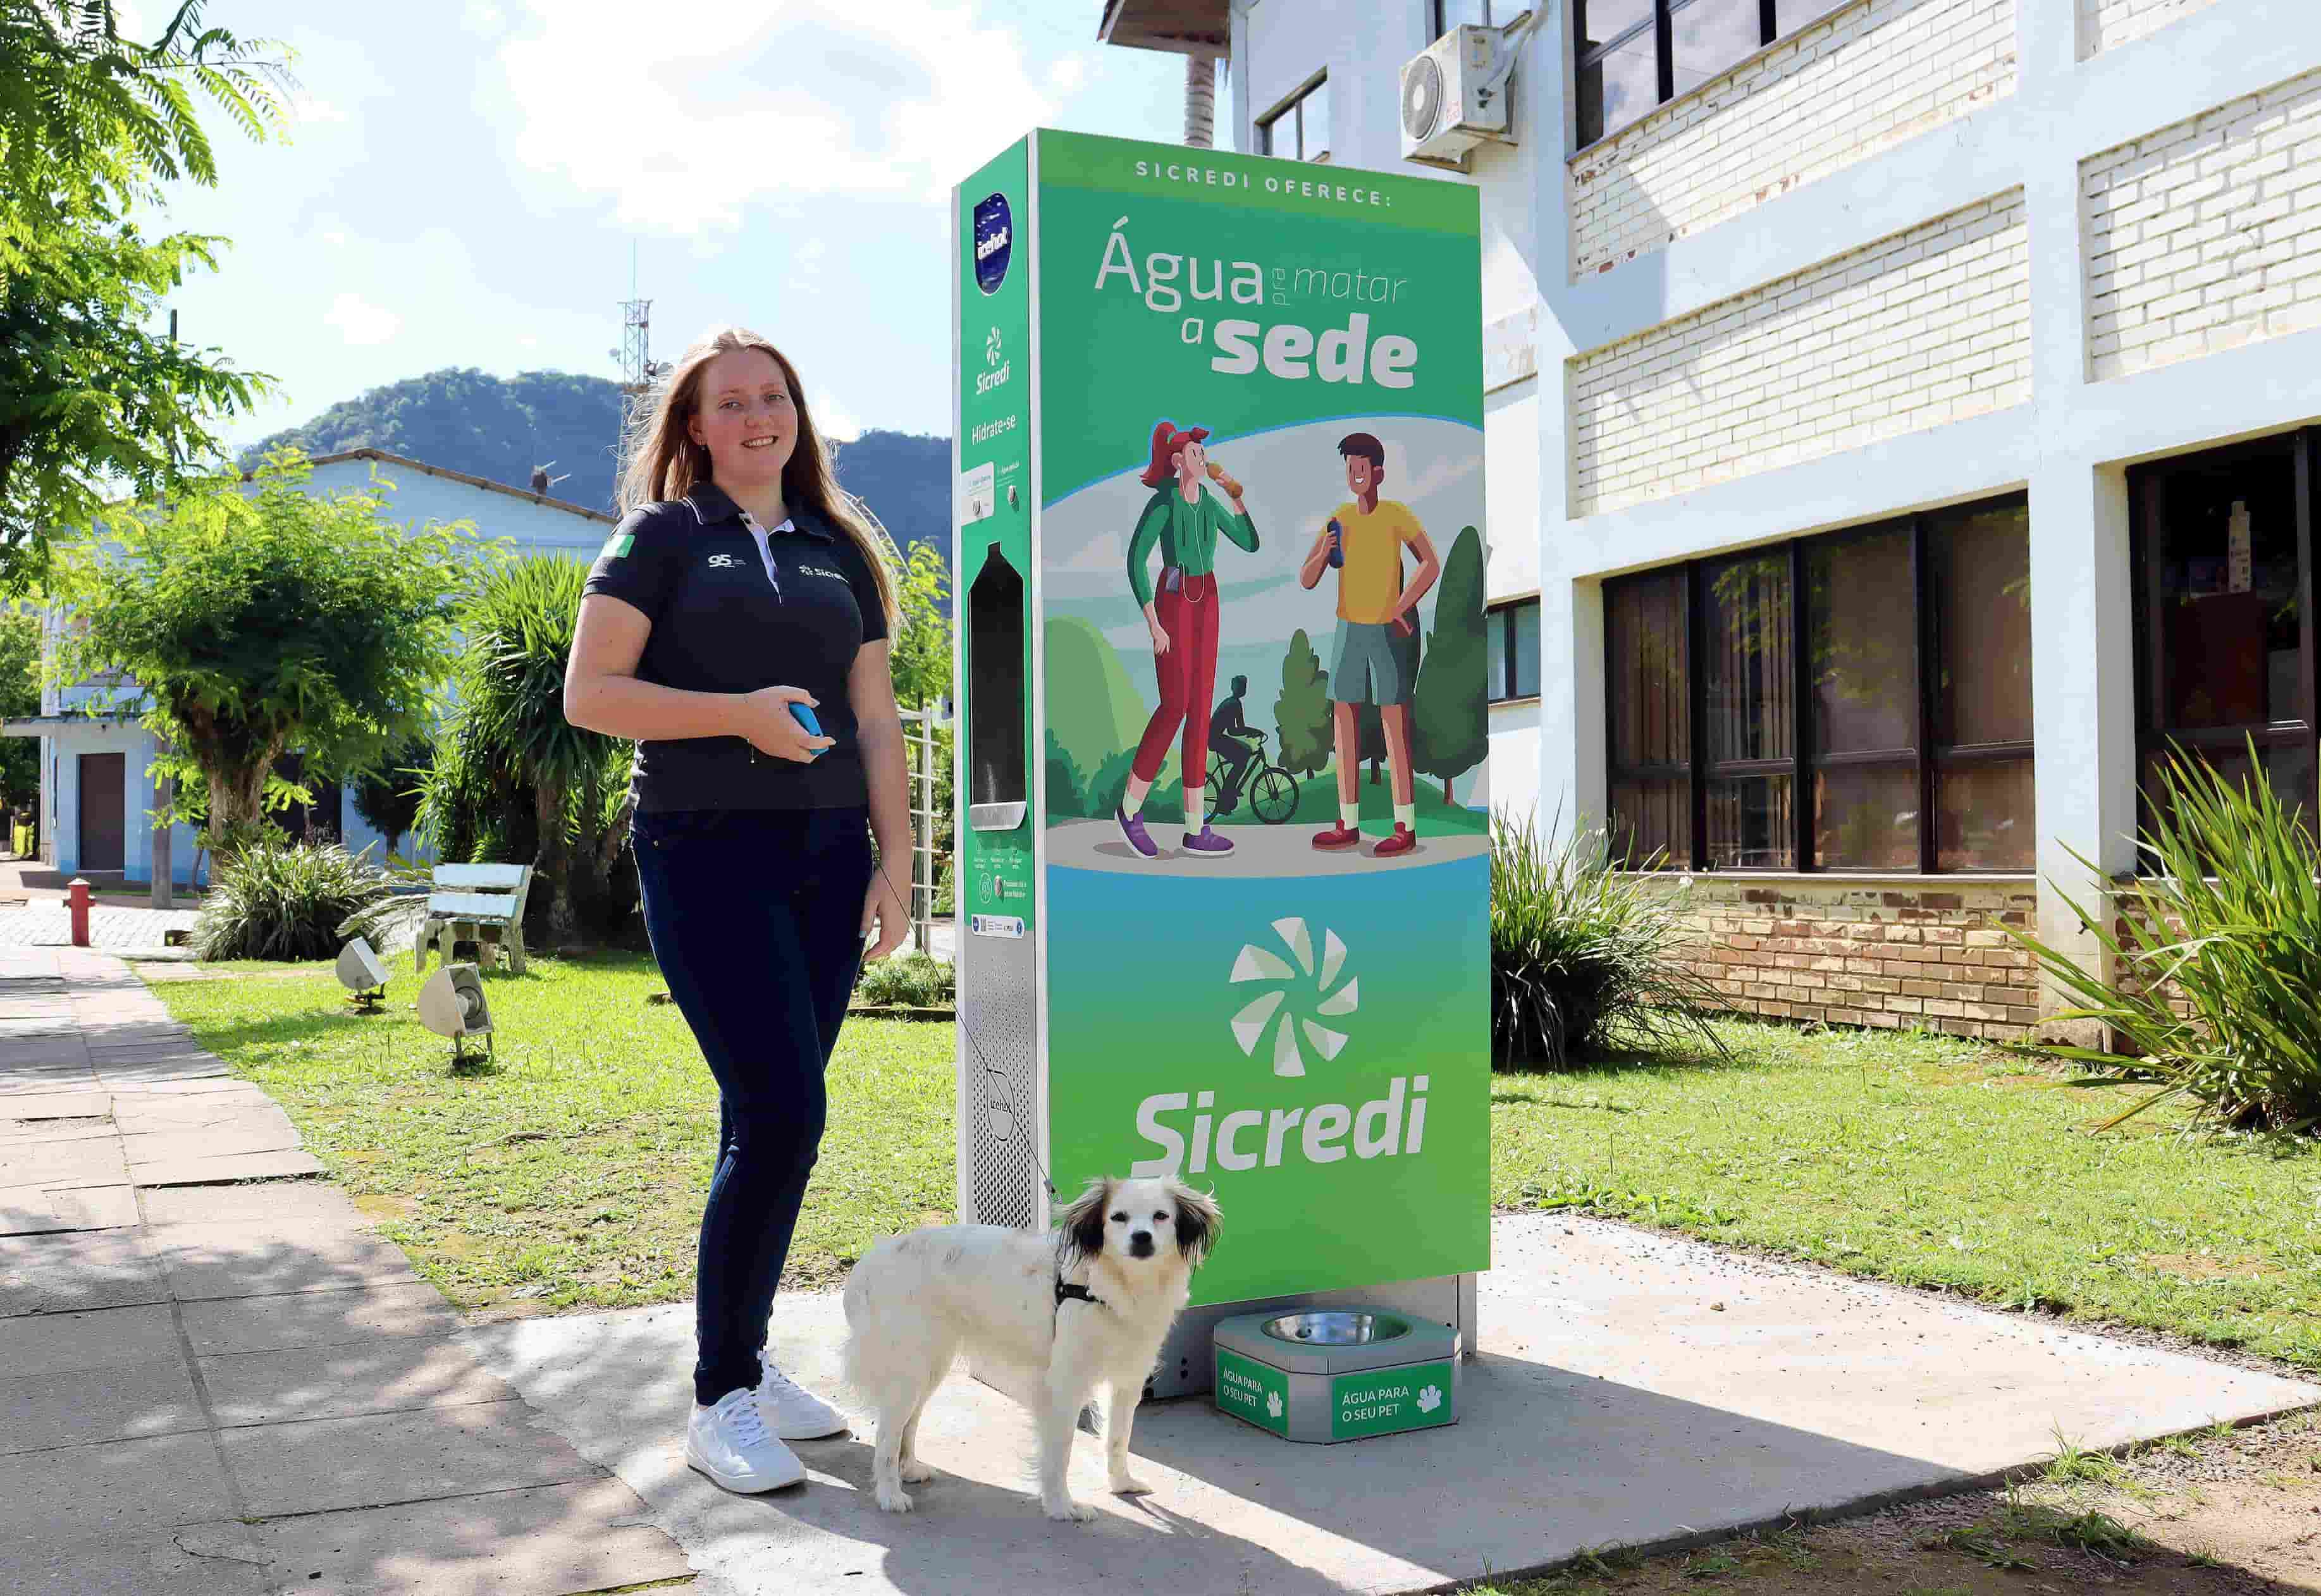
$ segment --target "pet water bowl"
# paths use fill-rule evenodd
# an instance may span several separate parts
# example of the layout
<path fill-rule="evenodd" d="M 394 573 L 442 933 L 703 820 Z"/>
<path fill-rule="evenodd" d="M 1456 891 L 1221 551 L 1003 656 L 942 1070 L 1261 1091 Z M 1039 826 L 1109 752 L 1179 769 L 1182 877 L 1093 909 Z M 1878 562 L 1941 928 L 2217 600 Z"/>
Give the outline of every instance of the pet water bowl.
<path fill-rule="evenodd" d="M 1212 1401 L 1219 1410 L 1292 1441 L 1328 1444 L 1447 1425 L 1457 1421 L 1459 1333 L 1449 1325 L 1381 1309 L 1351 1307 L 1254 1313 L 1223 1320 L 1214 1330 L 1215 1383 Z"/>

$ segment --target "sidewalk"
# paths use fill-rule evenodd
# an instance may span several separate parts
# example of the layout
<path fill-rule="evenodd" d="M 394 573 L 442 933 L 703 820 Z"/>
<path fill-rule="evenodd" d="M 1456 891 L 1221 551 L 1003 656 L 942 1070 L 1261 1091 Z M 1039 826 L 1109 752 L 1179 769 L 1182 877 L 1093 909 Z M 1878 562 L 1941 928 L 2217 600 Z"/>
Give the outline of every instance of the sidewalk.
<path fill-rule="evenodd" d="M 0 953 L 0 1590 L 114 1596 L 267 1596 L 285 1591 L 559 1596 L 687 1576 L 686 1555 L 655 1528 L 634 1492 L 539 1424 L 526 1404 L 453 1338 L 457 1317 L 335 1186 L 307 1179 L 319 1168 L 277 1104 L 200 1049 L 117 958 L 69 948 Z"/>
<path fill-rule="evenodd" d="M 1145 1405 L 1133 1428 L 1135 1470 L 1155 1494 L 1126 1500 L 1106 1492 L 1100 1443 L 1079 1436 L 1071 1465 L 1074 1492 L 1099 1514 L 1088 1526 L 1048 1524 L 1026 1487 L 1034 1432 L 1024 1409 L 960 1374 L 928 1405 L 919 1446 L 936 1472 L 906 1517 L 880 1513 L 870 1498 L 870 1431 L 797 1445 L 809 1483 L 758 1498 L 726 1497 L 687 1469 L 678 1452 L 693 1316 L 681 1305 L 481 1324 L 460 1335 L 560 1432 L 635 1488 L 701 1570 L 696 1596 L 846 1591 L 851 1596 L 1078 1596 L 1097 1589 L 1191 1596 L 1318 1596 L 1407 1591 L 1543 1566 L 1592 1548 L 1698 1546 L 1797 1514 L 1841 1518 L 1900 1501 L 1952 1493 L 2054 1455 L 2060 1436 L 2090 1451 L 2321 1403 L 2310 1384 L 1575 1216 L 1534 1213 L 1493 1221 L 1493 1265 L 1479 1285 L 1479 1356 L 1462 1365 L 1456 1426 L 1330 1447 L 1280 1441 L 1193 1400 Z M 843 1309 L 833 1292 L 778 1297 L 768 1349 L 798 1379 L 851 1404 L 836 1376 Z"/>

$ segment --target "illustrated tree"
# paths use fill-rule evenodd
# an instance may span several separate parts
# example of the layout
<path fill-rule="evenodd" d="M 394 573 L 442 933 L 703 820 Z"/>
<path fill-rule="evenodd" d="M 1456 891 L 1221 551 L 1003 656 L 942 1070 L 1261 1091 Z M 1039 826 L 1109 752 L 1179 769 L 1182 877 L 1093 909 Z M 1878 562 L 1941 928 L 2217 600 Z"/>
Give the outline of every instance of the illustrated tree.
<path fill-rule="evenodd" d="M 1454 803 L 1452 780 L 1482 763 L 1488 755 L 1486 576 L 1481 540 L 1476 527 L 1464 527 L 1452 545 L 1436 593 L 1433 629 L 1413 694 L 1413 764 L 1416 771 L 1442 781 L 1444 803 Z"/>
<path fill-rule="evenodd" d="M 1274 716 L 1279 737 L 1281 764 L 1294 774 L 1311 776 L 1328 765 L 1333 752 L 1332 709 L 1328 696 L 1328 673 L 1323 667 L 1306 632 L 1301 628 L 1294 633 L 1282 664 L 1281 690 L 1274 702 Z"/>
<path fill-rule="evenodd" d="M 387 497 L 376 485 L 310 493 L 311 465 L 286 450 L 269 457 L 249 485 L 229 473 L 189 479 L 173 499 L 113 511 L 96 533 L 60 548 L 54 596 L 74 621 L 59 641 L 58 673 L 68 682 L 113 677 L 98 702 L 141 717 L 172 751 L 155 765 L 205 800 L 209 848 L 222 857 L 257 837 L 273 770 L 283 752 L 296 748 L 309 768 L 341 773 L 373 771 L 426 727 L 430 700 L 452 662 L 451 611 L 480 563 L 467 522 L 406 528 L 388 519 Z"/>
<path fill-rule="evenodd" d="M 614 875 L 625 838 L 632 751 L 627 742 L 573 726 L 563 713 L 563 685 L 588 567 L 561 556 L 531 556 L 508 562 L 490 574 L 458 617 L 465 638 L 456 677 L 459 692 L 448 732 L 513 775 L 532 802 L 537 881 L 545 891 L 545 929 L 554 945 L 570 946 L 608 930 L 617 916 Z"/>
<path fill-rule="evenodd" d="M 1088 813 L 1085 781 L 1052 728 L 1046 730 L 1043 773 L 1046 806 L 1051 816 L 1079 817 Z"/>
<path fill-rule="evenodd" d="M 187 232 L 147 237 L 133 214 L 160 203 L 165 182 L 216 186 L 214 154 L 196 116 L 196 95 L 206 97 L 249 136 L 261 141 L 284 125 L 288 63 L 275 45 L 203 25 L 204 0 L 184 0 L 151 44 L 122 38 L 113 0 L 0 0 L 0 591 L 23 593 L 46 572 L 58 530 L 86 528 L 123 485 L 139 500 L 178 493 L 219 454 L 209 424 L 246 409 L 270 386 L 263 375 L 238 373 L 220 350 L 183 346 L 149 327 L 164 295 L 196 268 L 214 269 L 221 239 Z"/>

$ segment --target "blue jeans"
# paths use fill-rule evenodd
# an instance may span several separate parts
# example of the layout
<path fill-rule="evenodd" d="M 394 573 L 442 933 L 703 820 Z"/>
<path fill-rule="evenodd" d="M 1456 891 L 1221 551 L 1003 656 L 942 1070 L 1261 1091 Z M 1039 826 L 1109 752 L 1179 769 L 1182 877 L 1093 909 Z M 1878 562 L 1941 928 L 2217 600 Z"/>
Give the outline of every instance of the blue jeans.
<path fill-rule="evenodd" d="M 821 810 L 704 810 L 637 814 L 631 828 L 648 936 L 672 998 L 692 1030 L 721 1093 L 721 1123 L 716 1163 L 700 1231 L 696 1286 L 696 1400 L 708 1405 L 736 1388 L 755 1386 L 771 1305 L 826 1121 L 825 1073 L 861 962 L 860 917 L 873 865 L 864 808 Z"/>

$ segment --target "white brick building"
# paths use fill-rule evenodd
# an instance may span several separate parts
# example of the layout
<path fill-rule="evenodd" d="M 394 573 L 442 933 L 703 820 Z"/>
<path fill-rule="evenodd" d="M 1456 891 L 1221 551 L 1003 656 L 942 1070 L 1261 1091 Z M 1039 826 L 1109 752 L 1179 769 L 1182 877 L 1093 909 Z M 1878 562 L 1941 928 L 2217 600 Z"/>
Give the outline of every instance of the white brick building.
<path fill-rule="evenodd" d="M 2272 783 L 2316 808 L 2314 579 L 2321 382 L 2321 6 L 2276 0 L 1543 0 L 1511 85 L 1512 141 L 1477 150 L 1461 180 L 1482 187 L 1492 594 L 1515 652 L 1492 714 L 1494 794 L 1599 823 L 1716 880 L 1700 918 L 1732 995 L 1769 1012 L 2016 1035 L 2031 1017 L 2029 977 L 1983 926 L 1989 911 L 2034 916 L 2059 940 L 2072 922 L 2043 877 L 2084 884 L 2073 851 L 2128 871 L 2147 762 L 2172 739 L 2233 764 L 2252 736 Z M 1515 0 L 1109 0 L 1101 26 L 1115 43 L 1229 42 L 1230 130 L 1242 149 L 1405 171 L 1400 69 L 1451 24 L 1517 21 Z"/>

